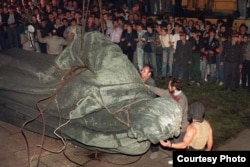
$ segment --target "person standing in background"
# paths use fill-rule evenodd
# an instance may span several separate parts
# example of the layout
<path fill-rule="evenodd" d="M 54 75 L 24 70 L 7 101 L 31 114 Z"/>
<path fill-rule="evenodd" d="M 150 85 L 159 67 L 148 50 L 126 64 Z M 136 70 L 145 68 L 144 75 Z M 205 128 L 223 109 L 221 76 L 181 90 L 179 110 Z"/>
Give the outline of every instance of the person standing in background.
<path fill-rule="evenodd" d="M 173 53 L 174 51 L 172 29 L 172 24 L 169 23 L 167 26 L 167 28 L 162 27 L 161 29 L 161 33 L 160 34 L 159 39 L 161 43 L 162 49 L 162 64 L 161 75 L 162 79 L 165 79 L 168 72 L 168 76 L 172 76 L 173 64 Z"/>
<path fill-rule="evenodd" d="M 224 79 L 225 81 L 223 86 L 223 90 L 225 90 L 229 88 L 234 92 L 236 91 L 236 89 L 239 85 L 238 79 L 239 73 L 239 72 L 242 68 L 243 55 L 242 46 L 237 42 L 239 37 L 240 36 L 236 33 L 232 33 L 231 36 L 232 40 L 225 43 L 221 56 L 221 65 L 224 66 L 224 73 L 225 71 Z"/>
<path fill-rule="evenodd" d="M 8 43 L 9 48 L 18 48 L 18 44 L 19 40 L 17 28 L 20 22 L 21 17 L 15 10 L 14 6 L 10 6 L 8 9 L 8 13 L 6 17 L 7 20 L 6 21 L 7 25 L 6 23 L 6 28 Z"/>
<path fill-rule="evenodd" d="M 155 49 L 156 58 L 157 74 L 158 74 L 157 77 L 160 78 L 161 78 L 162 60 L 163 54 L 162 56 L 163 50 L 159 36 L 160 36 L 161 32 L 161 24 L 156 24 L 155 30 L 156 34 Z"/>
<path fill-rule="evenodd" d="M 247 8 L 248 0 L 239 0 L 237 1 L 239 14 L 240 15 L 238 19 L 246 19 L 247 17 Z"/>
<path fill-rule="evenodd" d="M 141 23 L 137 23 L 136 26 L 137 35 L 138 35 L 136 48 L 135 55 L 135 56 L 137 60 L 136 67 L 140 72 L 143 68 L 144 62 L 144 53 L 143 49 L 145 44 L 145 38 L 143 38 L 143 37 L 146 32 L 146 31 L 143 27 Z"/>
<path fill-rule="evenodd" d="M 1 50 L 3 50 L 7 49 L 7 47 L 5 35 L 5 29 L 6 19 L 7 21 L 6 17 L 6 14 L 4 14 L 4 11 L 2 6 L 0 6 L 0 44 Z"/>
<path fill-rule="evenodd" d="M 179 16 L 179 17 L 183 16 L 182 0 L 175 0 L 174 4 L 175 4 L 174 10 L 175 16 Z"/>
<path fill-rule="evenodd" d="M 243 56 L 242 74 L 242 87 L 243 89 L 247 89 L 249 93 L 250 91 L 250 41 L 249 41 L 245 44 L 244 48 L 243 53 L 244 51 Z"/>
<path fill-rule="evenodd" d="M 136 42 L 137 44 L 136 39 L 138 38 L 136 30 L 132 29 L 132 24 L 128 22 L 124 24 L 126 24 L 126 29 L 123 30 L 120 42 L 122 43 L 120 45 L 123 52 L 123 53 L 127 55 L 129 60 L 130 60 L 132 64 L 133 63 L 133 59 L 134 53 L 136 49 Z"/>
<path fill-rule="evenodd" d="M 177 43 L 176 49 L 174 57 L 174 74 L 173 76 L 180 78 L 182 78 L 184 86 L 189 84 L 189 66 L 192 62 L 192 45 L 190 41 L 186 40 L 186 33 L 182 32 L 180 34 L 180 39 Z"/>
<path fill-rule="evenodd" d="M 199 34 L 199 31 L 194 28 L 191 30 L 189 41 L 192 43 L 192 64 L 190 66 L 190 76 L 191 82 L 194 82 L 198 85 L 196 86 L 200 86 L 201 74 L 200 68 L 201 52 L 202 40 Z"/>
<path fill-rule="evenodd" d="M 118 45 L 120 45 L 120 41 L 122 34 L 123 29 L 121 28 L 118 22 L 118 19 L 115 19 L 111 22 L 113 22 L 113 27 L 111 29 L 109 36 L 110 40 L 114 43 Z"/>
<path fill-rule="evenodd" d="M 81 36 L 81 31 L 82 29 L 80 25 L 77 25 L 77 21 L 74 17 L 70 22 L 70 24 L 64 31 L 63 35 L 66 40 L 69 41 L 75 40 L 76 38 Z"/>
<path fill-rule="evenodd" d="M 202 58 L 201 65 L 201 83 L 205 83 L 203 82 L 206 81 L 213 82 L 216 76 L 216 58 L 217 54 L 219 54 L 221 50 L 219 40 L 215 37 L 216 33 L 216 30 L 213 28 L 212 27 L 209 31 L 209 35 L 203 39 L 201 51 L 202 55 L 201 60 Z M 209 74 L 209 77 L 210 78 L 206 79 L 206 73 L 207 75 Z M 209 73 L 208 74 L 208 69 L 209 71 Z"/>
<path fill-rule="evenodd" d="M 156 61 L 155 46 L 156 36 L 156 32 L 154 30 L 154 25 L 152 24 L 148 24 L 146 27 L 146 31 L 148 31 L 144 34 L 143 38 L 145 38 L 145 45 L 143 50 L 144 52 L 144 64 L 150 64 L 153 68 L 153 77 L 157 77 L 157 68 Z"/>

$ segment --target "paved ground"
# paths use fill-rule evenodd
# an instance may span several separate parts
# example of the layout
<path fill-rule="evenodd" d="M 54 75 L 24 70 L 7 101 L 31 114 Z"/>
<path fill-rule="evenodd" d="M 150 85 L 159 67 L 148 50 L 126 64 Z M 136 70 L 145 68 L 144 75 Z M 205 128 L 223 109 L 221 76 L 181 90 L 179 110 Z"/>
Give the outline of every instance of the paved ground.
<path fill-rule="evenodd" d="M 39 167 L 76 167 L 80 166 L 89 167 L 121 167 L 119 166 L 128 167 L 168 167 L 167 161 L 171 159 L 171 152 L 167 150 L 162 149 L 160 150 L 158 158 L 154 159 L 150 159 L 150 151 L 141 156 L 128 156 L 116 154 L 99 153 L 95 154 L 95 152 L 91 151 L 81 148 L 75 146 L 70 143 L 67 143 L 67 147 L 65 153 L 59 151 L 63 148 L 63 144 L 60 141 L 50 138 L 45 137 L 45 148 L 51 151 L 61 153 L 54 153 L 46 151 L 42 151 L 39 163 Z M 14 126 L 0 121 L 0 161 L 1 167 L 24 167 L 29 166 L 27 152 L 27 147 L 23 136 L 20 128 Z M 250 150 L 250 128 L 242 132 L 234 139 L 230 140 L 216 150 Z M 29 132 L 25 132 L 29 143 L 30 157 L 30 166 L 37 166 L 38 158 L 39 153 L 41 149 L 37 145 L 41 144 L 41 135 L 35 133 Z"/>
<path fill-rule="evenodd" d="M 250 129 L 246 129 L 244 130 L 239 134 L 238 135 L 236 138 L 229 139 L 228 141 L 218 148 L 216 149 L 219 150 L 225 150 L 225 151 L 229 150 L 246 151 L 250 151 Z"/>

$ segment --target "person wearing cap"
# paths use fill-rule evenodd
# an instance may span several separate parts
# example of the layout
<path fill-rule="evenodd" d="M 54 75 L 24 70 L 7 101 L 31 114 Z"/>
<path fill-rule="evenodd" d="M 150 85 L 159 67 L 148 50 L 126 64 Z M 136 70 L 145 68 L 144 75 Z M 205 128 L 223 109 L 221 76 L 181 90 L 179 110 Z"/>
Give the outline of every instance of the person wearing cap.
<path fill-rule="evenodd" d="M 239 85 L 239 78 L 238 80 L 239 73 L 242 68 L 243 56 L 243 50 L 241 45 L 238 41 L 239 35 L 236 33 L 232 33 L 231 36 L 231 40 L 226 43 L 225 43 L 221 56 L 220 65 L 223 66 L 224 66 L 224 82 L 223 89 L 221 90 L 225 90 L 229 88 L 234 92 Z"/>
<path fill-rule="evenodd" d="M 205 110 L 204 105 L 200 102 L 193 102 L 189 107 L 188 115 L 191 122 L 188 127 L 187 126 L 186 132 L 182 141 L 177 143 L 173 143 L 169 140 L 163 141 L 165 140 L 160 140 L 160 144 L 165 147 L 167 147 L 175 149 L 184 149 L 192 151 L 210 151 L 212 150 L 213 142 L 213 131 L 210 124 L 207 120 L 204 119 L 205 114 Z"/>

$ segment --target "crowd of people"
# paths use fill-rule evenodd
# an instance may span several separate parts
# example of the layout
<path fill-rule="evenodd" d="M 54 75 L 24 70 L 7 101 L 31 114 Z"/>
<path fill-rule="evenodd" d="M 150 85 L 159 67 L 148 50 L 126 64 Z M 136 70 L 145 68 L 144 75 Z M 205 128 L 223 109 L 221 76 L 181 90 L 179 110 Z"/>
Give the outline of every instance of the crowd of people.
<path fill-rule="evenodd" d="M 103 3 L 100 7 L 99 0 L 92 0 L 89 8 L 86 3 L 87 15 L 83 15 L 82 4 L 77 0 L 57 0 L 47 1 L 45 0 L 24 2 L 19 0 L 0 1 L 0 42 L 1 50 L 16 48 L 21 48 L 33 52 L 39 52 L 56 56 L 62 52 L 66 45 L 82 35 L 83 24 L 85 32 L 98 31 L 102 33 L 112 42 L 117 45 L 141 74 L 142 79 L 150 90 L 158 96 L 171 96 L 179 103 L 183 111 L 183 121 L 180 138 L 176 141 L 159 141 L 163 146 L 175 148 L 190 148 L 198 150 L 211 150 L 212 144 L 212 130 L 209 123 L 204 120 L 204 107 L 201 103 L 196 103 L 190 106 L 190 114 L 188 114 L 188 104 L 187 99 L 180 86 L 180 79 L 184 85 L 195 84 L 200 87 L 204 82 L 208 82 L 222 86 L 223 90 L 230 89 L 234 92 L 238 87 L 246 88 L 250 91 L 249 79 L 250 77 L 250 46 L 248 28 L 246 24 L 242 24 L 235 29 L 231 27 L 224 20 L 218 19 L 217 23 L 212 23 L 202 18 L 197 18 L 197 20 L 182 18 L 175 18 L 175 16 L 170 14 L 165 19 L 156 19 L 149 16 L 141 9 L 140 0 L 129 8 L 127 4 L 123 2 L 122 6 L 116 6 L 112 3 Z M 167 90 L 160 89 L 155 86 L 155 78 L 164 79 L 170 76 L 170 81 Z"/>
<path fill-rule="evenodd" d="M 141 0 L 134 4 L 129 8 L 127 4 L 123 3 L 120 7 L 110 2 L 100 4 L 98 0 L 91 1 L 89 5 L 85 3 L 85 14 L 83 15 L 82 3 L 76 0 L 56 0 L 48 1 L 44 0 L 34 1 L 31 0 L 26 3 L 20 0 L 10 0 L 8 1 L 0 1 L 0 42 L 1 50 L 16 48 L 55 55 L 59 55 L 68 44 L 81 35 L 83 24 L 85 32 L 98 31 L 106 35 L 108 39 L 119 46 L 123 52 L 139 71 L 142 71 L 143 65 L 148 64 L 152 66 L 153 78 L 163 79 L 174 76 L 182 78 L 184 85 L 196 84 L 198 87 L 205 82 L 217 83 L 225 89 L 230 88 L 233 92 L 239 87 L 246 88 L 250 91 L 249 81 L 250 61 L 250 45 L 247 25 L 243 23 L 238 27 L 228 27 L 226 20 L 218 19 L 216 23 L 212 23 L 201 17 L 196 19 L 177 18 L 173 15 L 169 14 L 165 19 L 159 19 L 151 17 L 141 9 Z"/>

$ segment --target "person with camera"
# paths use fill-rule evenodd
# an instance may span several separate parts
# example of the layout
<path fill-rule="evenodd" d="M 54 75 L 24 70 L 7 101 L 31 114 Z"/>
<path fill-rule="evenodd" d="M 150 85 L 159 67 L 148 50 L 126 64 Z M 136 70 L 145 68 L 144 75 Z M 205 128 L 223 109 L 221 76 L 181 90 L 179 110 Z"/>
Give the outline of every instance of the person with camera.
<path fill-rule="evenodd" d="M 20 39 L 23 51 L 24 50 L 31 51 L 35 51 L 35 48 L 34 35 L 35 30 L 34 26 L 33 26 L 30 24 L 26 26 L 26 30 L 20 35 Z"/>

